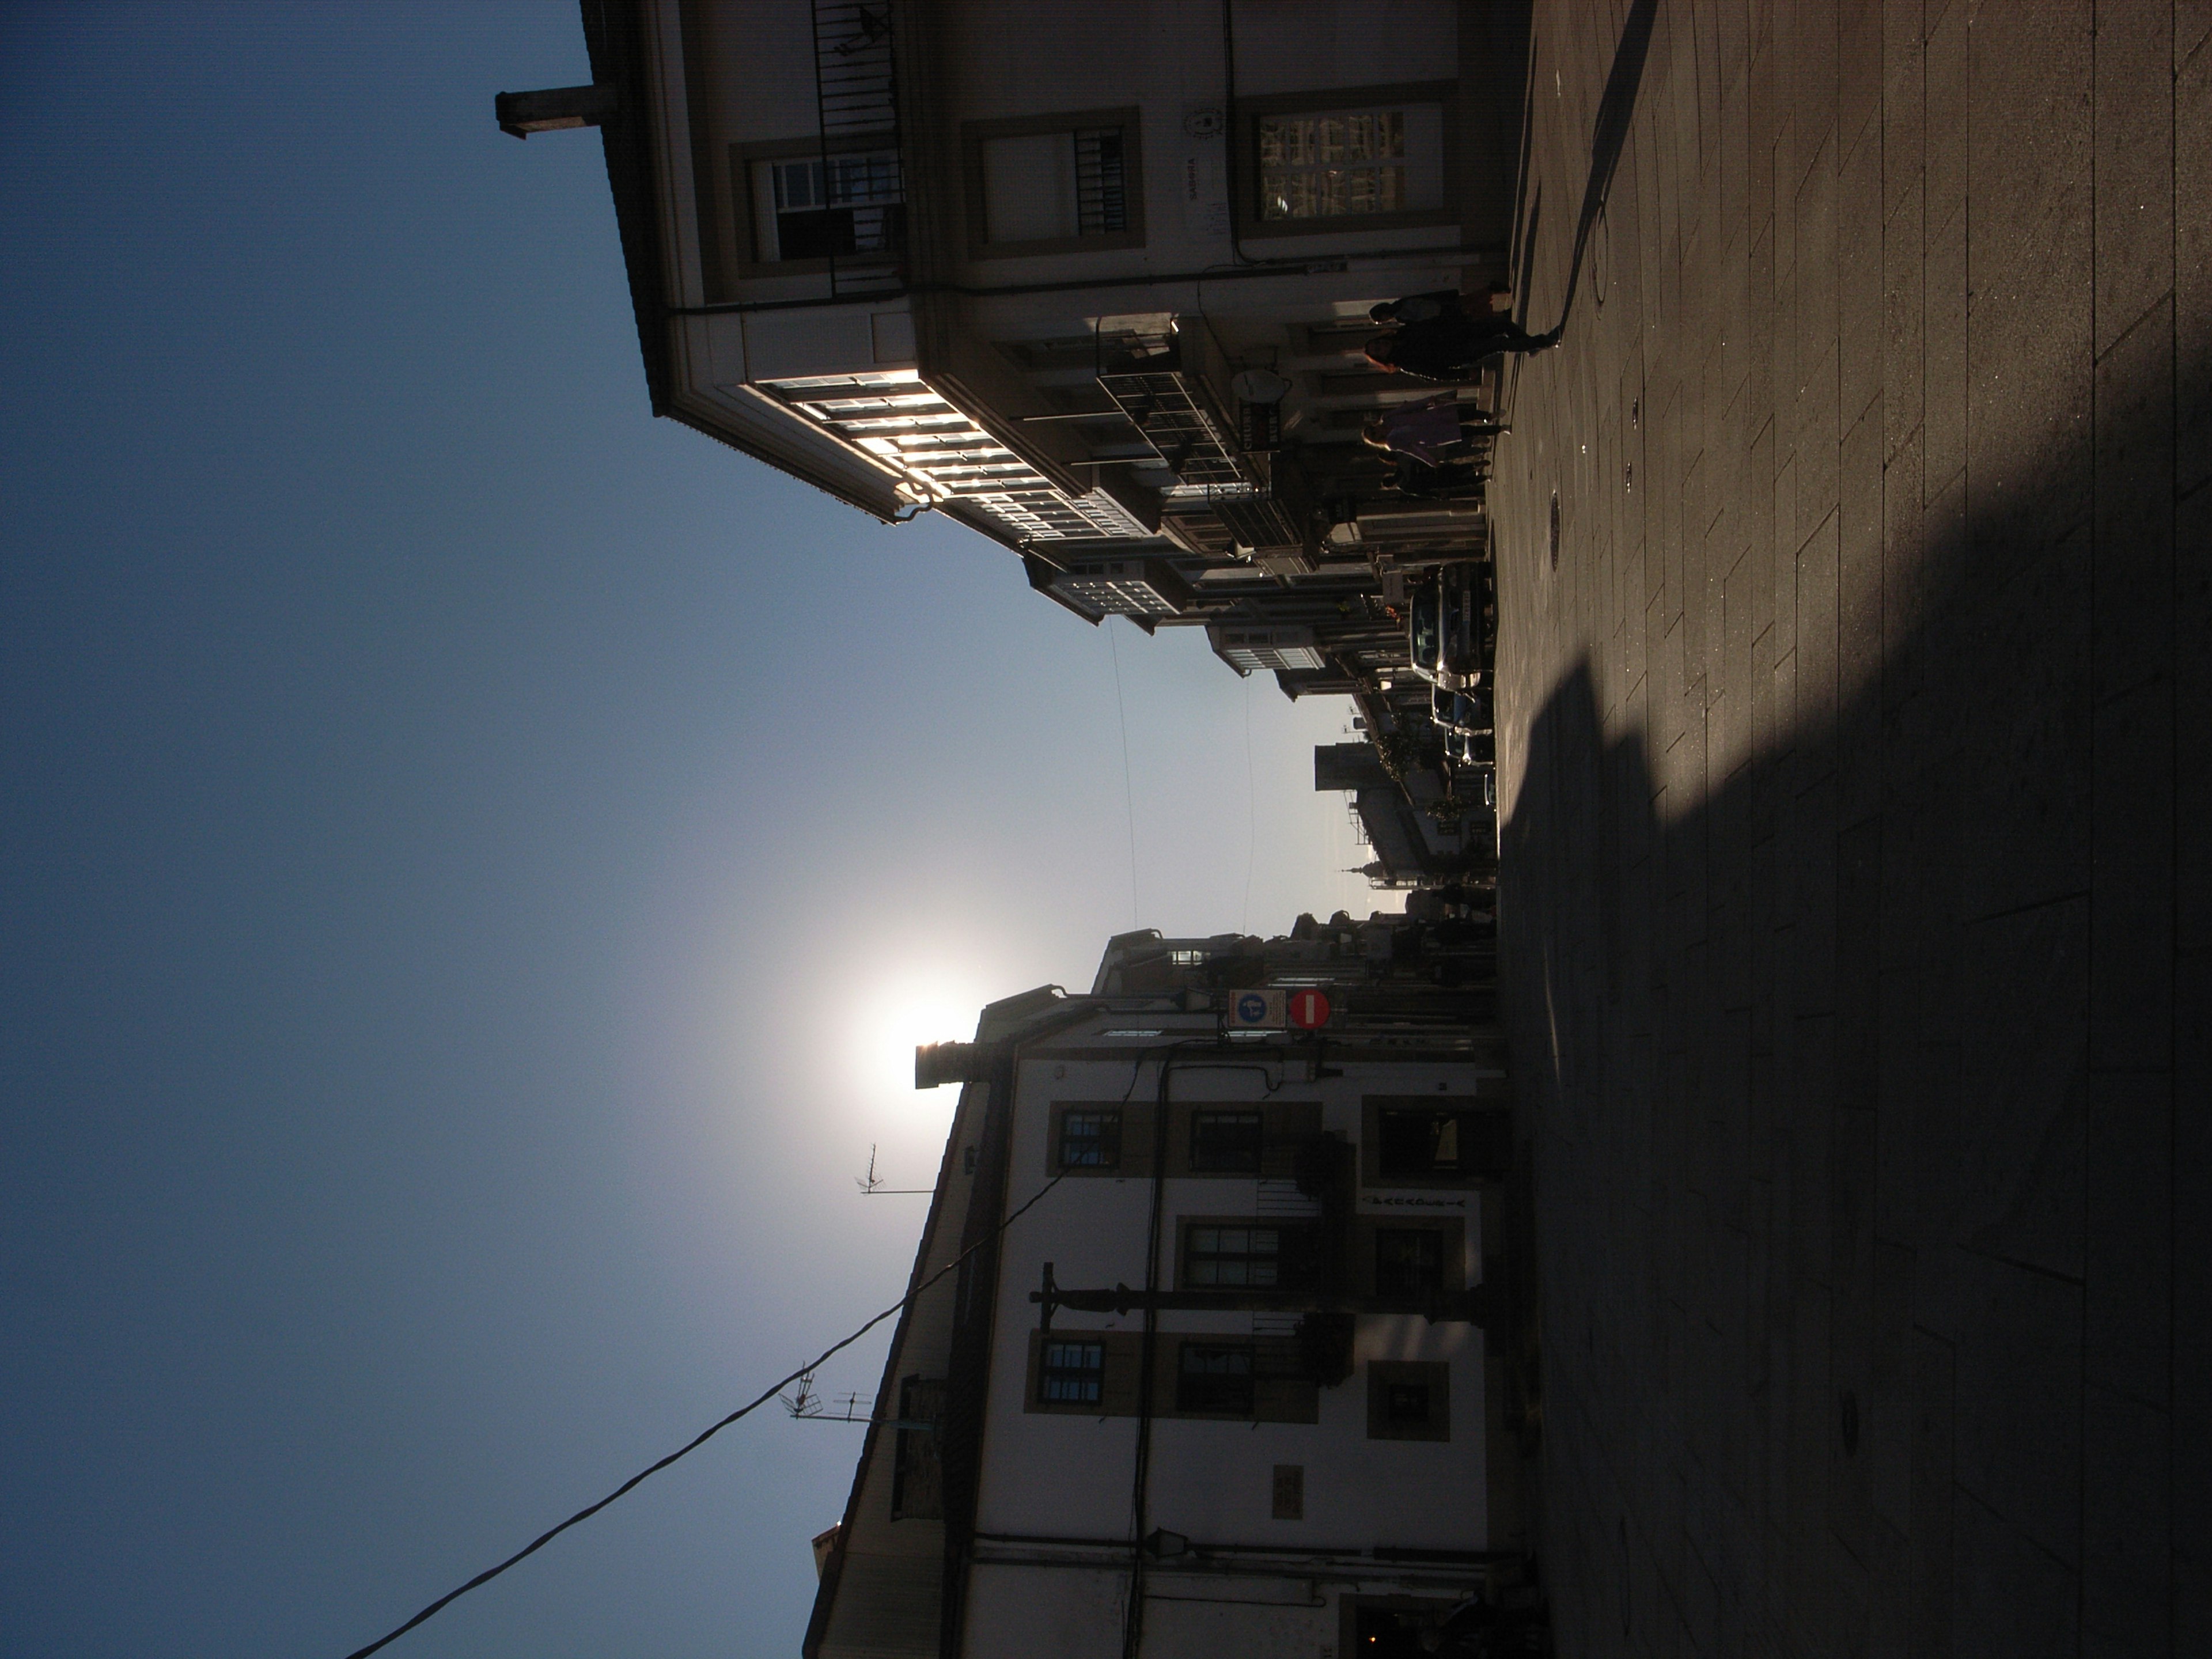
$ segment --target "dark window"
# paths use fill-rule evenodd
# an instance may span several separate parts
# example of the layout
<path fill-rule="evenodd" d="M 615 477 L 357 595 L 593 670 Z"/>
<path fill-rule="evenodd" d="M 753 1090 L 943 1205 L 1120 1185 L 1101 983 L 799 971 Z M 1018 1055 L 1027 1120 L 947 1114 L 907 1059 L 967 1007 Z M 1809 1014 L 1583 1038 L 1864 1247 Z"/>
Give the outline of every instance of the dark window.
<path fill-rule="evenodd" d="M 1428 1361 L 1395 1362 L 1376 1360 L 1368 1362 L 1368 1435 L 1370 1439 L 1444 1441 L 1450 1440 L 1449 1367 L 1444 1363 Z"/>
<path fill-rule="evenodd" d="M 774 213 L 775 258 L 787 261 L 860 254 L 882 254 L 897 252 L 903 243 L 904 212 L 900 162 L 895 151 L 763 162 L 765 204 Z"/>
<path fill-rule="evenodd" d="M 1304 1518 L 1304 1465 L 1276 1465 L 1273 1467 L 1272 1519 L 1299 1521 Z"/>
<path fill-rule="evenodd" d="M 1177 1379 L 1176 1407 L 1179 1411 L 1250 1416 L 1254 1401 L 1253 1354 L 1249 1346 L 1211 1345 L 1192 1342 L 1182 1348 Z"/>
<path fill-rule="evenodd" d="M 1183 1281 L 1189 1286 L 1273 1287 L 1283 1283 L 1284 1230 L 1276 1227 L 1194 1225 L 1187 1230 Z"/>
<path fill-rule="evenodd" d="M 1442 665 L 1442 607 L 1440 595 L 1434 583 L 1417 590 L 1412 596 L 1410 609 L 1411 655 L 1414 667 L 1434 669 Z"/>
<path fill-rule="evenodd" d="M 1062 1169 L 1118 1169 L 1121 1159 L 1121 1113 L 1116 1109 L 1067 1112 L 1062 1119 L 1059 1154 Z"/>
<path fill-rule="evenodd" d="M 1256 1111 L 1202 1110 L 1193 1114 L 1189 1163 L 1195 1172 L 1258 1174 L 1261 1168 L 1263 1134 L 1261 1115 Z"/>
<path fill-rule="evenodd" d="M 1510 1111 L 1505 1109 L 1476 1110 L 1393 1107 L 1379 1113 L 1379 1172 L 1384 1176 L 1502 1176 L 1510 1172 L 1511 1159 Z"/>
<path fill-rule="evenodd" d="M 1039 1372 L 1039 1398 L 1042 1403 L 1095 1405 L 1101 1401 L 1105 1346 L 1101 1342 L 1049 1341 L 1044 1343 Z"/>
<path fill-rule="evenodd" d="M 1431 1389 L 1426 1382 L 1395 1382 L 1386 1386 L 1384 1414 L 1385 1421 L 1395 1429 L 1425 1428 L 1431 1422 Z"/>
<path fill-rule="evenodd" d="M 942 1519 L 944 1516 L 939 1438 L 934 1427 L 942 1415 L 944 1381 L 910 1376 L 902 1381 L 892 1496 L 892 1518 Z"/>
<path fill-rule="evenodd" d="M 1432 1229 L 1382 1229 L 1376 1233 L 1376 1294 L 1382 1297 L 1427 1297 L 1443 1289 L 1443 1235 Z"/>
<path fill-rule="evenodd" d="M 1127 220 L 1122 131 L 1117 128 L 1079 129 L 1073 135 L 1078 234 L 1091 235 L 1118 234 L 1126 230 Z"/>

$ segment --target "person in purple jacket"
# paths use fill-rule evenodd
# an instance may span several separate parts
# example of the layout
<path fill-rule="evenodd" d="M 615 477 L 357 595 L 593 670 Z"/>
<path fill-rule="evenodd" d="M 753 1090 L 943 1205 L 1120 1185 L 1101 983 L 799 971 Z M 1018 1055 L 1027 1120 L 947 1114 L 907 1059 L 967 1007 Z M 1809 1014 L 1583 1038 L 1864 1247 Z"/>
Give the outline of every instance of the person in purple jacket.
<path fill-rule="evenodd" d="M 1478 437 L 1493 437 L 1507 429 L 1504 425 L 1485 420 L 1481 410 L 1462 410 L 1454 393 L 1443 393 L 1418 402 L 1401 404 L 1370 417 L 1362 425 L 1362 438 L 1370 446 L 1413 459 L 1434 468 L 1465 456 L 1467 440 Z"/>

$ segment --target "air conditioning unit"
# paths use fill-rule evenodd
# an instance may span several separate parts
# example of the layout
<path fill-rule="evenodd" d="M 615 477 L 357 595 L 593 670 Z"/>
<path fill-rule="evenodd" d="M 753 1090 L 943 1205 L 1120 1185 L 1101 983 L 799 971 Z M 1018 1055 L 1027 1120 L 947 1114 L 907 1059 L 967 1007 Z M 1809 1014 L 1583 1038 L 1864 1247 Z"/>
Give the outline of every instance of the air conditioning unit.
<path fill-rule="evenodd" d="M 1311 629 L 1286 626 L 1257 627 L 1232 624 L 1209 624 L 1207 630 L 1209 642 L 1217 655 L 1242 674 L 1255 672 L 1304 672 L 1325 668 L 1327 660 L 1315 644 Z"/>

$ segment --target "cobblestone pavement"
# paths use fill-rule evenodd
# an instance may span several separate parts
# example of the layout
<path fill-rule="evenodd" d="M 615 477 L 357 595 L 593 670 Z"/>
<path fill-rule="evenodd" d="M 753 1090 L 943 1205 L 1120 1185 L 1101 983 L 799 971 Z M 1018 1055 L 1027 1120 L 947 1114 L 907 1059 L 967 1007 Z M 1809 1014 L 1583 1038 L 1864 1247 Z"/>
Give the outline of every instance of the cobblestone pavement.
<path fill-rule="evenodd" d="M 1546 1550 L 1565 1653 L 2209 1653 L 2208 1227 L 2207 733 L 2212 703 L 2212 3 L 1538 0 L 1518 297 L 1532 329 L 1560 317 L 1583 233 L 1564 347 L 1519 367 L 1498 471 L 1504 950 L 1537 1176 Z M 1608 85 L 1622 142 L 1602 216 L 1583 215 Z"/>

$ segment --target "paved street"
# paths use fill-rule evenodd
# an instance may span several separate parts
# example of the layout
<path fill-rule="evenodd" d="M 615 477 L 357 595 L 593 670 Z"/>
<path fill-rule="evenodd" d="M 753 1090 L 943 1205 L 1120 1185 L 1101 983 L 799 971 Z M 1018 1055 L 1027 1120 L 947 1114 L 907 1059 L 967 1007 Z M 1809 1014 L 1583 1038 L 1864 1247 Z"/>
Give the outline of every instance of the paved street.
<path fill-rule="evenodd" d="M 2212 5 L 2036 3 L 1538 0 L 1519 295 L 1532 329 L 1559 319 L 1582 242 L 1564 347 L 1520 367 L 1498 467 L 1504 939 L 1515 1043 L 1535 1148 L 1545 1547 L 1565 1653 L 2068 1654 L 2210 1653 L 2207 1110 L 2206 720 L 2212 713 Z M 1613 114 L 1622 142 L 1603 214 L 1585 219 L 1593 144 Z"/>

